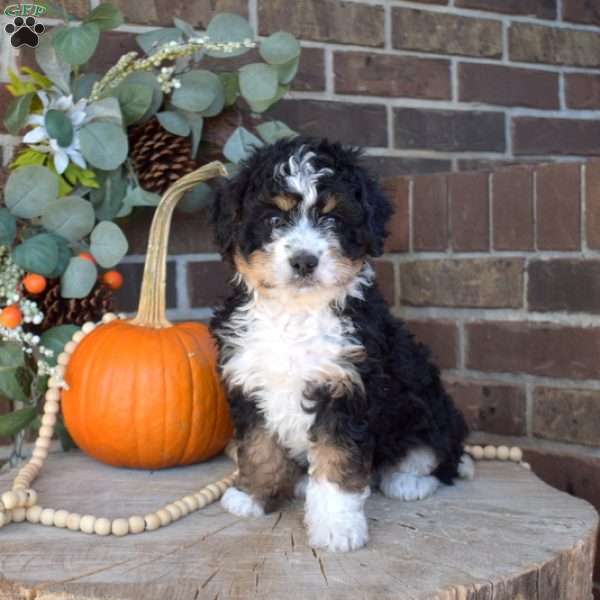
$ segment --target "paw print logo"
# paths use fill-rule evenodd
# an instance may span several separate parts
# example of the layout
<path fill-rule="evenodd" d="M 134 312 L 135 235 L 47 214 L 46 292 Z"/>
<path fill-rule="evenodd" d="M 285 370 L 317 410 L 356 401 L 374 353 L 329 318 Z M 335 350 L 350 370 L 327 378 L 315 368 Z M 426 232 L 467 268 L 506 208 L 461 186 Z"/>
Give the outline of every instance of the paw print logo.
<path fill-rule="evenodd" d="M 45 29 L 44 25 L 37 23 L 34 17 L 30 16 L 25 19 L 18 15 L 11 23 L 5 25 L 5 32 L 11 35 L 10 41 L 13 47 L 17 48 L 24 45 L 34 48 L 39 44 L 39 36 L 44 33 Z"/>

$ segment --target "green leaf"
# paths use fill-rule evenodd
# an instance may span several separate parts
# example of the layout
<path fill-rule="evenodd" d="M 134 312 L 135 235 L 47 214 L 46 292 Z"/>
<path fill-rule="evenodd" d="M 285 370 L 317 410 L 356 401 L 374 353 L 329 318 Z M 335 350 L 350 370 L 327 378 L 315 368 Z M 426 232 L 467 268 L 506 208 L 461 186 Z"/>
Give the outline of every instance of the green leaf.
<path fill-rule="evenodd" d="M 44 347 L 53 351 L 53 356 L 46 359 L 51 366 L 55 366 L 57 357 L 64 349 L 65 344 L 70 341 L 74 333 L 80 329 L 78 326 L 68 324 L 53 327 L 47 330 L 42 334 L 40 343 Z"/>
<path fill-rule="evenodd" d="M 81 151 L 84 157 L 92 166 L 104 170 L 113 170 L 123 163 L 127 157 L 128 151 L 128 139 L 122 128 L 113 122 L 108 122 L 94 121 L 83 126 L 80 131 L 80 139 Z"/>
<path fill-rule="evenodd" d="M 60 111 L 52 109 L 47 111 L 44 121 L 46 129 L 50 137 L 55 139 L 60 147 L 69 147 L 73 139 L 74 131 L 72 122 L 66 115 L 64 111 Z"/>
<path fill-rule="evenodd" d="M 105 268 L 110 268 L 116 265 L 125 255 L 128 249 L 128 243 L 126 238 L 119 226 L 109 221 L 101 221 L 93 230 L 91 236 L 90 250 L 99 265 Z"/>
<path fill-rule="evenodd" d="M 23 126 L 24 126 L 31 109 L 31 103 L 35 93 L 28 93 L 14 98 L 9 105 L 4 118 L 4 123 L 9 133 L 16 135 Z"/>
<path fill-rule="evenodd" d="M 250 103 L 255 103 L 269 101 L 277 94 L 278 84 L 278 80 L 277 71 L 269 65 L 262 63 L 252 63 L 241 68 L 239 75 L 239 83 L 242 96 Z"/>
<path fill-rule="evenodd" d="M 123 83 L 116 89 L 115 94 L 118 99 L 122 114 L 126 125 L 131 125 L 143 117 L 150 106 L 152 101 L 153 93 L 151 88 L 140 84 L 128 83 Z"/>
<path fill-rule="evenodd" d="M 256 129 L 262 139 L 268 144 L 273 143 L 281 139 L 288 138 L 292 138 L 298 136 L 297 132 L 293 131 L 285 124 L 279 121 L 268 121 L 260 124 L 256 126 Z"/>
<path fill-rule="evenodd" d="M 191 131 L 191 158 L 195 158 L 197 153 L 202 134 L 204 121 L 203 117 L 197 114 L 186 111 L 181 111 L 180 113 L 187 121 Z"/>
<path fill-rule="evenodd" d="M 206 32 L 209 37 L 211 42 L 242 42 L 247 39 L 254 39 L 254 33 L 248 21 L 242 17 L 238 15 L 230 13 L 220 13 L 213 18 L 208 25 Z M 249 47 L 242 47 L 227 53 L 222 50 L 208 50 L 207 55 L 214 57 L 224 58 L 242 55 L 248 51 Z"/>
<path fill-rule="evenodd" d="M 100 30 L 97 24 L 93 23 L 85 23 L 81 25 L 73 27 L 60 27 L 54 30 L 52 42 L 57 54 L 62 60 L 71 65 L 81 65 L 87 62 L 91 58 L 95 51 L 99 40 Z"/>
<path fill-rule="evenodd" d="M 25 366 L 25 359 L 22 347 L 16 342 L 6 342 L 0 341 L 0 368 L 17 368 Z"/>
<path fill-rule="evenodd" d="M 175 27 L 183 33 L 189 38 L 196 37 L 196 33 L 192 25 L 181 19 L 177 17 L 174 17 L 173 20 Z"/>
<path fill-rule="evenodd" d="M 75 103 L 82 98 L 88 98 L 90 95 L 94 84 L 100 79 L 100 75 L 93 73 L 87 73 L 82 75 L 81 75 L 74 79 L 72 85 L 73 99 Z"/>
<path fill-rule="evenodd" d="M 150 206 L 157 206 L 161 199 L 159 195 L 151 192 L 149 192 L 140 187 L 136 187 L 129 190 L 125 198 L 124 203 L 131 207 Z"/>
<path fill-rule="evenodd" d="M 215 192 L 210 186 L 203 182 L 201 182 L 185 194 L 177 206 L 178 210 L 185 213 L 192 213 L 203 209 L 212 204 L 215 196 Z"/>
<path fill-rule="evenodd" d="M 140 122 L 144 122 L 148 120 L 159 110 L 163 103 L 164 96 L 156 77 L 156 76 L 148 72 L 134 72 L 125 79 L 124 84 L 137 84 L 145 86 L 152 90 L 152 98 L 149 107 L 144 115 L 139 120 Z"/>
<path fill-rule="evenodd" d="M 100 178 L 101 185 L 99 189 L 90 192 L 90 200 L 95 210 L 97 220 L 112 220 L 117 216 L 120 210 L 127 191 L 127 187 L 126 182 L 122 175 L 122 169 L 120 168 L 103 174 Z"/>
<path fill-rule="evenodd" d="M 86 108 L 87 122 L 98 121 L 107 121 L 122 125 L 123 119 L 120 106 L 118 100 L 113 97 L 107 97 L 89 104 Z"/>
<path fill-rule="evenodd" d="M 90 13 L 84 20 L 85 23 L 95 23 L 101 31 L 113 29 L 123 24 L 124 20 L 123 15 L 120 10 L 119 10 L 112 5 L 107 3 L 103 3 L 98 6 L 90 12 Z"/>
<path fill-rule="evenodd" d="M 11 245 L 13 242 L 16 235 L 16 218 L 5 208 L 0 208 L 0 245 Z"/>
<path fill-rule="evenodd" d="M 289 33 L 280 31 L 272 34 L 267 38 L 261 41 L 259 48 L 259 52 L 262 58 L 268 63 L 272 65 L 281 65 L 289 62 L 297 58 L 300 54 L 300 45 L 297 39 Z"/>
<path fill-rule="evenodd" d="M 90 202 L 76 196 L 67 196 L 50 202 L 42 216 L 42 224 L 49 231 L 61 236 L 67 240 L 73 242 L 80 240 L 85 236 L 90 233 L 94 226 L 95 222 L 95 212 Z"/>
<path fill-rule="evenodd" d="M 278 79 L 280 84 L 285 85 L 289 84 L 294 78 L 297 73 L 299 65 L 299 58 L 295 58 L 289 62 L 275 67 L 277 71 L 278 75 Z"/>
<path fill-rule="evenodd" d="M 26 271 L 36 273 L 47 276 L 50 276 L 56 268 L 59 260 L 59 251 L 57 243 L 51 234 L 38 234 L 28 239 L 17 246 L 13 252 L 13 257 L 18 266 Z"/>
<path fill-rule="evenodd" d="M 50 273 L 49 277 L 53 279 L 60 277 L 65 270 L 72 256 L 71 250 L 66 240 L 60 236 L 52 233 L 49 234 L 53 238 L 57 248 L 58 254 L 58 260 L 55 269 Z"/>
<path fill-rule="evenodd" d="M 172 94 L 171 101 L 173 105 L 184 110 L 195 112 L 201 112 L 209 108 L 216 98 L 220 90 L 222 91 L 222 85 L 218 76 L 211 72 L 206 70 L 194 70 L 183 74 L 179 79 L 181 84 Z"/>
<path fill-rule="evenodd" d="M 12 437 L 24 429 L 37 416 L 37 409 L 34 407 L 26 407 L 4 415 L 0 415 L 0 437 Z M 0 394 L 2 391 L 2 385 L 0 381 Z"/>
<path fill-rule="evenodd" d="M 33 165 L 21 167 L 12 172 L 7 181 L 5 191 L 5 203 L 12 214 L 18 217 L 30 219 L 41 215 L 50 201 L 56 198 L 58 194 L 58 177 L 45 167 Z"/>
<path fill-rule="evenodd" d="M 41 37 L 38 45 L 35 50 L 35 54 L 36 62 L 50 80 L 63 92 L 67 94 L 71 91 L 69 84 L 71 67 L 57 54 L 52 42 L 53 35 L 46 35 Z"/>
<path fill-rule="evenodd" d="M 72 257 L 66 269 L 61 278 L 61 295 L 65 298 L 83 298 L 87 296 L 94 286 L 97 280 L 97 271 L 96 267 L 91 261 L 77 257 Z"/>
<path fill-rule="evenodd" d="M 289 86 L 278 85 L 278 90 L 275 96 L 269 100 L 252 102 L 248 101 L 248 103 L 252 111 L 256 113 L 261 113 L 267 110 L 274 104 L 280 100 L 289 90 Z"/>
<path fill-rule="evenodd" d="M 179 42 L 182 38 L 182 34 L 180 30 L 176 28 L 159 28 L 136 36 L 136 40 L 138 44 L 147 55 L 151 55 L 164 44 L 173 41 Z"/>
<path fill-rule="evenodd" d="M 215 97 L 213 101 L 208 108 L 202 111 L 201 114 L 204 117 L 213 117 L 221 113 L 224 107 L 225 103 L 225 93 L 224 88 L 221 82 L 220 78 L 217 77 L 218 85 L 215 81 Z"/>
<path fill-rule="evenodd" d="M 184 137 L 189 135 L 191 130 L 188 121 L 180 114 L 173 111 L 164 111 L 156 114 L 157 119 L 163 128 L 169 132 L 175 135 Z"/>
<path fill-rule="evenodd" d="M 218 75 L 223 85 L 224 91 L 224 98 L 225 106 L 229 106 L 233 105 L 239 96 L 239 81 L 237 73 L 229 72 L 223 72 Z"/>
<path fill-rule="evenodd" d="M 28 400 L 30 385 L 31 381 L 27 374 L 25 367 L 25 357 L 22 346 L 15 342 L 0 342 L 0 398 L 3 397 L 13 401 L 24 402 Z"/>
<path fill-rule="evenodd" d="M 264 145 L 262 141 L 243 127 L 238 127 L 231 135 L 223 147 L 223 153 L 226 158 L 232 162 L 237 163 L 249 157 L 255 149 Z"/>

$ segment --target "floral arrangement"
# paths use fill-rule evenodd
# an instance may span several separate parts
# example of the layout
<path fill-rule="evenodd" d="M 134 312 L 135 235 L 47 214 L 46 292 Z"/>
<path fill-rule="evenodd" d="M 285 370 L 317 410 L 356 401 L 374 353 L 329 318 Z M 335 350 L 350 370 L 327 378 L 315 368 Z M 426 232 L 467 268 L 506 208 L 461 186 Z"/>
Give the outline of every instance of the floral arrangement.
<path fill-rule="evenodd" d="M 231 169 L 255 147 L 295 133 L 280 122 L 263 121 L 260 116 L 286 93 L 298 69 L 300 45 L 289 33 L 278 32 L 256 43 L 250 24 L 237 14 L 217 14 L 203 32 L 175 17 L 173 26 L 137 35 L 139 50 L 125 54 L 104 74 L 93 73 L 89 65 L 103 32 L 118 27 L 124 21 L 120 10 L 104 2 L 92 10 L 80 23 L 60 8 L 63 23 L 42 36 L 34 54 L 39 70 L 23 66 L 18 73 L 11 72 L 7 89 L 14 97 L 3 119 L 9 132 L 22 138 L 6 181 L 0 216 L 0 397 L 27 406 L 0 418 L 0 437 L 14 434 L 35 419 L 35 404 L 48 376 L 52 374 L 54 356 L 71 334 L 75 319 L 65 320 L 62 313 L 84 310 L 89 321 L 106 307 L 105 290 L 116 290 L 123 282 L 115 268 L 128 251 L 128 241 L 120 223 L 140 207 L 154 207 L 170 183 L 214 156 L 214 129 L 224 122 L 231 128 L 216 149 Z M 185 210 L 198 210 L 212 201 L 212 189 L 204 182 L 188 193 L 182 204 Z M 249 52 L 257 61 L 239 66 L 241 56 Z M 226 68 L 230 58 L 236 58 L 235 68 Z"/>

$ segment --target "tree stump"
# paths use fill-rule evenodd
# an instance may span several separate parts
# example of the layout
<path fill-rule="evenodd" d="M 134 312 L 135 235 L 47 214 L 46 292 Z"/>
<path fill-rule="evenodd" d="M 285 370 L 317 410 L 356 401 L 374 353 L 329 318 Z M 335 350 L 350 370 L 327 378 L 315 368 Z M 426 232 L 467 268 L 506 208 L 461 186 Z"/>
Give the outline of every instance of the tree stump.
<path fill-rule="evenodd" d="M 516 465 L 496 462 L 478 464 L 477 479 L 442 488 L 433 498 L 413 503 L 394 502 L 374 492 L 366 503 L 372 539 L 366 548 L 349 554 L 334 554 L 309 547 L 303 524 L 302 502 L 296 501 L 282 511 L 259 519 L 243 520 L 224 512 L 217 503 L 157 531 L 122 537 L 100 537 L 26 523 L 14 523 L 0 529 L 0 598 L 48 600 L 79 598 L 117 598 L 123 600 L 265 599 L 488 600 L 590 600 L 597 514 L 589 504 L 548 487 L 532 473 Z M 114 518 L 150 512 L 169 501 L 229 473 L 231 462 L 223 457 L 201 465 L 158 472 L 131 471 L 107 467 L 78 453 L 52 454 L 36 484 L 41 505 Z M 10 475 L 0 477 L 0 489 L 9 488 Z"/>

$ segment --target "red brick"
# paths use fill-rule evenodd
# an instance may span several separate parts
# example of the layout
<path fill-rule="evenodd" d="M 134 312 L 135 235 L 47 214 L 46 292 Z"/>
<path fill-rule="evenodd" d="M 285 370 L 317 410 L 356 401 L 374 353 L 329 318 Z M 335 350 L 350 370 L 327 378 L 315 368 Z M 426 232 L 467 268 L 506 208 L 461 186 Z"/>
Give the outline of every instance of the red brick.
<path fill-rule="evenodd" d="M 514 154 L 519 155 L 544 155 L 548 154 L 561 155 L 572 155 L 591 156 L 600 154 L 600 123 L 596 120 L 526 117 L 514 117 L 513 122 Z"/>
<path fill-rule="evenodd" d="M 521 259 L 480 258 L 476 259 L 455 259 L 421 260 L 400 263 L 401 290 L 402 302 L 407 305 L 422 306 L 436 306 L 464 308 L 517 308 L 523 305 L 523 263 Z"/>
<path fill-rule="evenodd" d="M 393 306 L 395 303 L 395 285 L 394 268 L 393 263 L 383 260 L 378 260 L 373 262 L 376 275 L 376 280 L 380 290 L 385 300 L 389 306 Z"/>
<path fill-rule="evenodd" d="M 557 164 L 537 167 L 536 173 L 536 188 L 537 244 L 539 249 L 546 250 L 577 250 L 581 247 L 580 234 L 580 215 L 581 209 L 580 194 L 581 190 L 580 177 L 580 165 L 574 164 Z"/>
<path fill-rule="evenodd" d="M 600 109 L 600 76 L 595 74 L 571 73 L 564 74 L 565 80 L 566 103 L 569 108 L 585 110 L 595 110 Z"/>
<path fill-rule="evenodd" d="M 406 323 L 409 330 L 414 335 L 418 342 L 423 343 L 431 349 L 432 353 L 432 359 L 439 368 L 444 369 L 452 369 L 458 367 L 458 329 L 456 323 L 449 321 L 443 321 L 433 320 L 429 321 L 409 320 Z"/>
<path fill-rule="evenodd" d="M 508 67 L 497 65 L 486 65 L 474 63 L 463 63 L 459 65 L 460 100 L 468 102 L 476 102 L 508 106 L 519 106 L 546 109 L 559 109 L 558 80 L 558 74 L 538 70 Z"/>
<path fill-rule="evenodd" d="M 559 326 L 547 323 L 515 322 L 485 322 L 467 324 L 467 368 L 489 372 L 514 373 L 526 373 L 548 377 L 583 379 L 600 379 L 600 362 L 598 358 L 600 351 L 600 328 L 591 328 L 568 326 Z"/>
<path fill-rule="evenodd" d="M 379 156 L 374 156 L 370 155 L 363 158 L 363 162 L 372 173 L 380 178 L 397 176 L 407 174 L 436 173 L 447 172 L 451 170 L 451 162 L 448 160 L 442 160 L 413 157 Z"/>
<path fill-rule="evenodd" d="M 455 0 L 455 6 L 463 8 L 468 8 L 503 13 L 531 16 L 548 19 L 554 19 L 556 16 L 556 0 Z"/>
<path fill-rule="evenodd" d="M 471 18 L 438 12 L 401 8 L 392 8 L 392 43 L 394 48 L 427 52 L 496 58 L 500 57 L 502 53 L 502 27 L 499 21 Z"/>
<path fill-rule="evenodd" d="M 450 83 L 450 64 L 448 60 L 426 59 L 360 52 L 335 52 L 334 59 L 335 91 L 342 94 L 357 94 L 379 96 L 424 98 L 429 99 L 447 99 L 451 98 Z"/>
<path fill-rule="evenodd" d="M 110 68 L 115 65 L 122 56 L 127 53 L 133 51 L 141 52 L 140 48 L 136 40 L 136 34 L 128 32 L 118 31 L 106 31 L 101 34 L 100 48 L 94 54 L 90 60 L 86 65 L 85 72 L 104 74 Z"/>
<path fill-rule="evenodd" d="M 394 213 L 388 225 L 387 229 L 389 233 L 385 246 L 385 252 L 404 252 L 409 250 L 409 188 L 410 182 L 408 178 L 404 177 L 388 178 L 384 185 L 384 190 L 392 204 Z"/>
<path fill-rule="evenodd" d="M 321 91 L 325 90 L 325 79 L 324 50 L 320 48 L 313 48 L 303 47 L 300 56 L 300 62 L 298 72 L 292 83 L 292 89 L 300 91 Z"/>
<path fill-rule="evenodd" d="M 446 388 L 467 420 L 470 429 L 503 435 L 522 435 L 526 433 L 526 400 L 523 388 L 512 386 L 461 380 L 450 377 L 445 380 Z"/>
<path fill-rule="evenodd" d="M 302 99 L 298 100 L 284 100 L 276 104 L 274 108 L 268 111 L 267 116 L 271 118 L 283 120 L 290 127 L 304 134 L 334 139 L 344 144 L 383 147 L 387 146 L 387 123 L 386 110 L 383 105 L 365 104 Z"/>
<path fill-rule="evenodd" d="M 229 264 L 219 261 L 207 261 L 203 262 L 192 262 L 187 264 L 187 282 L 189 295 L 190 305 L 195 308 L 202 307 L 211 307 L 220 304 L 227 296 L 231 289 L 229 283 L 233 273 Z"/>
<path fill-rule="evenodd" d="M 555 259 L 532 261 L 529 265 L 528 303 L 531 310 L 542 311 L 557 311 L 582 312 L 600 314 L 600 260 Z"/>
<path fill-rule="evenodd" d="M 600 391 L 595 391 L 540 387 L 535 389 L 533 397 L 533 408 L 532 431 L 536 436 L 559 441 L 571 442 L 597 446 L 600 439 Z"/>
<path fill-rule="evenodd" d="M 451 247 L 456 251 L 488 251 L 490 246 L 489 233 L 489 212 L 488 173 L 484 172 L 477 173 L 459 173 L 448 176 L 448 200 L 449 204 Z"/>
<path fill-rule="evenodd" d="M 188 22 L 197 29 L 204 29 L 215 14 L 224 12 L 240 14 L 247 17 L 247 0 L 205 0 L 201 2 L 192 2 L 181 0 L 144 0 L 144 2 L 133 2 L 129 0 L 112 0 L 114 4 L 122 10 L 128 23 L 137 23 L 149 25 L 173 26 L 172 17 L 176 16 Z"/>
<path fill-rule="evenodd" d="M 259 0 L 258 7 L 259 28 L 262 35 L 268 35 L 275 31 L 282 30 L 292 33 L 301 39 L 380 47 L 384 46 L 384 10 L 382 6 L 368 5 L 338 0 L 296 0 L 292 3 L 287 0 Z"/>
<path fill-rule="evenodd" d="M 492 184 L 493 244 L 494 250 L 532 250 L 534 245 L 533 194 L 533 174 L 530 168 L 511 167 L 499 170 L 492 174 Z"/>
<path fill-rule="evenodd" d="M 448 246 L 448 215 L 447 178 L 443 175 L 426 176 L 416 177 L 413 186 L 413 247 L 415 251 L 445 251 Z"/>
<path fill-rule="evenodd" d="M 586 178 L 586 217 L 587 245 L 591 248 L 596 249 L 600 249 L 600 160 L 594 160 L 587 163 L 585 168 Z"/>
<path fill-rule="evenodd" d="M 413 0 L 413 2 L 428 4 L 446 5 L 448 4 L 448 0 Z"/>
<path fill-rule="evenodd" d="M 144 266 L 143 263 L 120 263 L 118 269 L 124 277 L 124 284 L 122 288 L 115 293 L 115 303 L 117 311 L 130 312 L 137 310 Z M 167 285 L 166 296 L 167 308 L 175 308 L 177 304 L 176 275 L 176 264 L 172 261 L 167 261 Z"/>
<path fill-rule="evenodd" d="M 504 152 L 506 146 L 505 139 L 505 115 L 500 112 L 493 112 L 438 110 L 407 108 L 396 108 L 394 114 L 395 147 L 403 149 L 416 149 L 435 150 L 445 152 L 478 151 Z"/>
<path fill-rule="evenodd" d="M 596 0 L 563 0 L 563 20 L 594 25 L 600 25 L 600 7 Z"/>
<path fill-rule="evenodd" d="M 600 32 L 561 28 L 556 28 L 524 23 L 512 23 L 509 30 L 509 37 L 510 59 L 514 61 L 543 63 L 584 67 L 600 67 Z"/>

